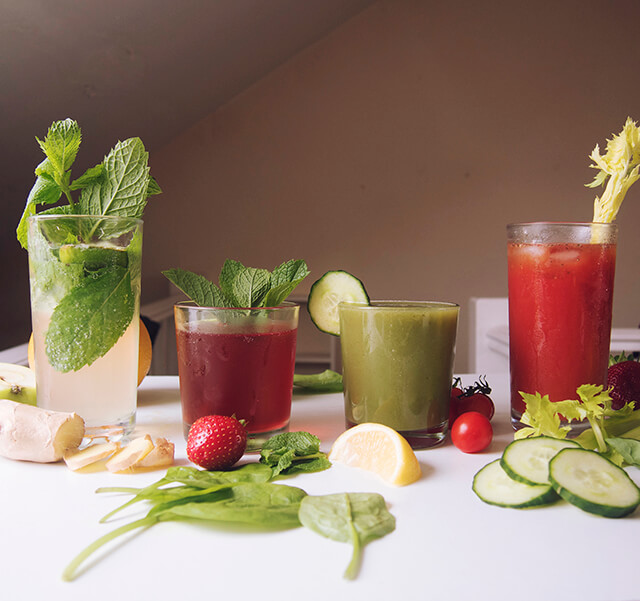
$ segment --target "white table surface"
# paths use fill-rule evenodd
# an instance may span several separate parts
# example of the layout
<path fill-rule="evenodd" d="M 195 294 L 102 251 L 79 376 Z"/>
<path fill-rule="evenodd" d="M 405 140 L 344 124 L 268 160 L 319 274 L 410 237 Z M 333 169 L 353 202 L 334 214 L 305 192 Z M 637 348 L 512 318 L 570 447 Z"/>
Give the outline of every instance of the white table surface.
<path fill-rule="evenodd" d="M 280 532 L 259 532 L 180 522 L 160 524 L 109 547 L 72 583 L 61 582 L 60 575 L 66 564 L 90 542 L 125 522 L 123 518 L 106 525 L 97 520 L 130 497 L 93 493 L 100 486 L 143 486 L 158 480 L 165 471 L 128 475 L 71 472 L 62 464 L 41 465 L 0 459 L 0 599 L 94 600 L 135 599 L 280 599 L 302 595 L 309 600 L 385 599 L 587 601 L 640 600 L 639 558 L 640 512 L 619 520 L 595 517 L 565 503 L 534 510 L 509 510 L 483 504 L 470 490 L 475 471 L 498 456 L 512 438 L 507 409 L 507 375 L 488 375 L 497 407 L 494 442 L 486 452 L 473 455 L 460 453 L 451 443 L 417 453 L 423 472 L 421 480 L 407 487 L 391 488 L 366 471 L 336 465 L 324 472 L 297 476 L 287 482 L 314 494 L 363 491 L 382 493 L 397 521 L 396 531 L 366 546 L 361 572 L 356 582 L 341 578 L 351 554 L 351 546 L 327 540 L 303 528 Z M 147 377 L 139 392 L 138 431 L 168 437 L 176 444 L 176 464 L 187 465 L 176 377 Z M 290 429 L 317 433 L 326 452 L 343 428 L 342 394 L 295 396 Z M 640 484 L 640 470 L 629 468 L 630 475 Z M 473 376 L 463 376 L 464 385 L 472 384 Z"/>

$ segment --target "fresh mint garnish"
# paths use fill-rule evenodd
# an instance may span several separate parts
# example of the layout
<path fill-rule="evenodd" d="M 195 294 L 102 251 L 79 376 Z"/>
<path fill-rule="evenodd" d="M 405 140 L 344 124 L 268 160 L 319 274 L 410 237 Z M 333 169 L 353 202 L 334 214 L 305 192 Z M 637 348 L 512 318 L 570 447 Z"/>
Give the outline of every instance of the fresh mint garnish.
<path fill-rule="evenodd" d="M 82 137 L 80 128 L 75 120 L 68 119 L 52 123 L 44 140 L 36 140 L 47 157 L 35 168 L 36 181 L 28 197 L 23 214 L 17 229 L 18 240 L 23 248 L 27 248 L 27 219 L 36 213 L 38 206 L 56 204 L 64 194 L 69 206 L 64 212 L 69 214 L 114 215 L 141 218 L 148 196 L 161 193 L 159 186 L 149 173 L 148 155 L 140 138 L 132 138 L 118 143 L 107 155 L 102 163 L 89 169 L 75 180 L 71 181 L 71 168 L 77 156 Z M 72 192 L 82 190 L 79 200 L 74 200 Z"/>
<path fill-rule="evenodd" d="M 97 177 L 91 170 L 75 181 L 74 185 L 86 183 L 86 187 L 83 187 L 78 205 L 78 209 L 81 214 L 101 215 L 116 215 L 128 217 L 140 218 L 146 205 L 150 180 L 148 162 L 148 155 L 141 140 L 137 138 L 133 138 L 117 143 L 103 161 L 103 174 Z"/>
<path fill-rule="evenodd" d="M 63 298 L 54 310 L 46 337 L 47 356 L 52 367 L 58 371 L 65 372 L 79 369 L 85 365 L 89 365 L 111 348 L 126 330 L 133 316 L 135 296 L 131 288 L 129 269 L 115 266 L 90 277 L 86 277 Z"/>
<path fill-rule="evenodd" d="M 148 196 L 161 193 L 158 183 L 149 175 L 148 155 L 140 138 L 131 138 L 119 143 L 105 156 L 104 160 L 72 181 L 71 170 L 79 151 L 82 139 L 81 129 L 75 120 L 65 119 L 51 125 L 44 140 L 36 139 L 46 158 L 35 169 L 36 181 L 29 195 L 17 229 L 17 238 L 23 249 L 27 247 L 27 220 L 43 207 L 48 207 L 37 214 L 113 216 L 141 218 Z M 35 285 L 40 292 L 54 284 L 65 285 L 66 294 L 54 310 L 46 337 L 47 355 L 52 366 L 59 371 L 77 370 L 105 354 L 124 332 L 133 318 L 135 294 L 131 283 L 138 275 L 133 266 L 123 267 L 110 266 L 98 271 L 80 267 L 71 269 L 49 257 L 38 261 L 51 261 L 53 265 L 42 281 L 38 272 Z M 55 244 L 92 244 L 97 231 L 109 238 L 123 234 L 107 220 L 97 219 L 85 231 L 57 224 Z M 135 235 L 129 251 L 139 253 L 140 237 Z M 63 196 L 69 203 L 54 206 Z M 36 264 L 36 272 L 46 269 Z M 75 199 L 73 193 L 79 191 L 79 198 Z M 73 281 L 68 277 L 72 271 Z"/>
<path fill-rule="evenodd" d="M 320 451 L 320 441 L 318 437 L 305 431 L 279 433 L 272 437 L 262 446 L 260 461 L 273 469 L 273 477 L 280 475 L 290 475 L 301 472 L 311 472 L 322 471 L 329 468 L 331 464 L 325 453 Z"/>
<path fill-rule="evenodd" d="M 228 307 L 232 306 L 231 302 L 218 287 L 203 276 L 195 273 L 179 269 L 170 269 L 162 272 L 171 282 L 199 306 L 208 307 Z"/>
<path fill-rule="evenodd" d="M 176 268 L 169 269 L 162 272 L 170 281 L 190 298 L 196 305 L 204 307 L 245 308 L 274 307 L 280 305 L 309 273 L 306 263 L 302 260 L 290 260 L 277 267 L 271 272 L 265 269 L 246 267 L 240 262 L 230 259 L 224 262 L 218 281 L 219 286 L 199 274 Z"/>

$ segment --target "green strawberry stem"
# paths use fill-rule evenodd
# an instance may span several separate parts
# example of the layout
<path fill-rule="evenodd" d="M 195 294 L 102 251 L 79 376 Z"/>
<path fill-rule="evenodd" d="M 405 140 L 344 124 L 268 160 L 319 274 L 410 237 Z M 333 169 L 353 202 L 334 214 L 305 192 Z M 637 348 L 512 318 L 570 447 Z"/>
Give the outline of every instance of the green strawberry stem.
<path fill-rule="evenodd" d="M 123 526 L 114 530 L 93 542 L 77 555 L 67 566 L 63 572 L 62 577 L 63 581 L 71 581 L 76 577 L 76 573 L 81 564 L 90 556 L 101 547 L 118 537 L 130 531 L 140 528 L 148 528 L 160 521 L 158 517 L 150 516 L 146 517 Z"/>

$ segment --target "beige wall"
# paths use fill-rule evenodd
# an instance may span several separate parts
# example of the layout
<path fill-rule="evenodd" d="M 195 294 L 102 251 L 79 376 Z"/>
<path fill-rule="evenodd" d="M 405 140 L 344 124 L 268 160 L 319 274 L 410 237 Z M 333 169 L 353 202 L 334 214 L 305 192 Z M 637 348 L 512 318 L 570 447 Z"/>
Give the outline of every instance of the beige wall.
<path fill-rule="evenodd" d="M 447 299 L 462 304 L 457 370 L 466 370 L 469 297 L 506 295 L 505 228 L 507 222 L 530 220 L 591 220 L 593 191 L 582 186 L 594 176 L 587 157 L 594 145 L 620 129 L 628 115 L 640 121 L 640 82 L 636 27 L 640 17 L 640 2 L 432 2 L 424 0 L 382 0 L 291 60 L 153 155 L 150 164 L 165 193 L 152 200 L 145 217 L 144 295 L 148 301 L 171 290 L 159 271 L 176 265 L 215 277 L 228 256 L 252 265 L 272 267 L 286 258 L 305 258 L 313 272 L 303 291 L 326 270 L 343 268 L 361 277 L 373 298 Z M 622 210 L 613 325 L 635 327 L 640 321 L 637 268 L 640 258 L 640 184 L 636 184 Z"/>

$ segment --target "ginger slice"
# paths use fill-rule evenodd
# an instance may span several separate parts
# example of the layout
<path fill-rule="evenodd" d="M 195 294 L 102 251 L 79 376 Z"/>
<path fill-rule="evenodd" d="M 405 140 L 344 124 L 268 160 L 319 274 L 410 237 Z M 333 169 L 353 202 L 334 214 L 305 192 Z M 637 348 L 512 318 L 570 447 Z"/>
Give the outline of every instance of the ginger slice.
<path fill-rule="evenodd" d="M 105 468 L 111 472 L 120 472 L 131 469 L 136 463 L 144 458 L 153 450 L 154 446 L 152 441 L 149 435 L 145 435 L 144 437 L 136 438 L 128 445 L 116 453 L 106 464 Z"/>
<path fill-rule="evenodd" d="M 151 452 L 136 462 L 132 467 L 137 468 L 154 468 L 170 466 L 174 463 L 174 455 L 175 445 L 171 442 L 164 438 L 159 438 L 155 440 L 155 446 Z"/>
<path fill-rule="evenodd" d="M 65 462 L 70 469 L 75 471 L 109 457 L 121 448 L 119 442 L 105 442 L 107 443 L 96 444 L 89 446 L 82 450 L 69 451 L 65 453 L 63 458 Z"/>

